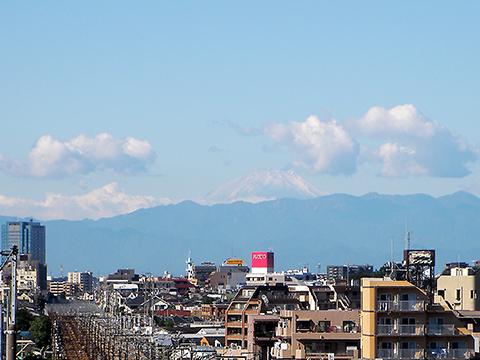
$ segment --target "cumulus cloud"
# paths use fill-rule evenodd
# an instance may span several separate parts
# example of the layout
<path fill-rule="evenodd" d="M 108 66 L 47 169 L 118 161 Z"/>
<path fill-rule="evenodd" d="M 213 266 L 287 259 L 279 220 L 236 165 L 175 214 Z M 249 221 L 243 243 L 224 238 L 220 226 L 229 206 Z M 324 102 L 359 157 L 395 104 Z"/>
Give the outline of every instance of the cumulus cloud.
<path fill-rule="evenodd" d="M 41 219 L 66 219 L 73 220 L 87 218 L 95 219 L 129 213 L 138 209 L 151 207 L 156 205 L 172 203 L 171 199 L 157 199 L 151 196 L 137 195 L 130 195 L 126 193 L 119 187 L 117 183 L 113 182 L 102 187 L 81 195 L 66 195 L 54 193 L 47 194 L 43 200 L 37 200 L 22 198 L 10 197 L 0 194 L 0 212 L 7 215 L 23 217 L 33 217 Z"/>
<path fill-rule="evenodd" d="M 43 135 L 36 142 L 29 154 L 26 162 L 21 162 L 0 156 L 0 167 L 5 171 L 14 175 L 23 175 L 37 177 L 63 177 L 76 174 L 84 174 L 100 170 L 107 170 L 122 173 L 144 171 L 149 164 L 153 162 L 156 156 L 149 142 L 131 137 L 123 139 L 117 139 L 107 133 L 102 133 L 92 137 L 81 135 L 67 141 L 61 141 L 50 135 Z"/>
<path fill-rule="evenodd" d="M 295 165 L 303 166 L 317 173 L 332 174 L 353 174 L 356 170 L 359 147 L 358 143 L 353 139 L 345 128 L 335 120 L 323 121 L 314 116 L 310 116 L 303 122 L 292 122 L 288 124 L 282 124 L 276 123 L 266 128 L 267 135 L 276 142 L 284 145 L 293 150 L 296 154 Z"/>
<path fill-rule="evenodd" d="M 433 135 L 438 125 L 428 120 L 411 104 L 406 104 L 387 109 L 377 106 L 370 108 L 364 116 L 358 120 L 357 126 L 364 133 L 369 135 L 392 136 L 402 136 L 429 137 Z"/>
<path fill-rule="evenodd" d="M 381 143 L 375 152 L 378 159 L 382 164 L 381 175 L 394 177 L 417 176 L 446 177 L 463 177 L 470 173 L 468 165 L 478 159 L 478 150 L 460 137 L 441 124 L 431 121 L 418 111 L 415 106 L 408 104 L 387 109 L 380 107 L 373 107 L 362 117 L 353 123 L 353 127 L 362 134 L 373 138 Z"/>
<path fill-rule="evenodd" d="M 380 146 L 378 150 L 378 155 L 382 161 L 383 165 L 382 170 L 382 175 L 392 177 L 402 176 L 406 174 L 415 175 L 427 175 L 427 170 L 417 162 L 415 158 L 416 154 L 415 150 L 409 147 L 400 145 L 395 143 L 385 143 Z"/>

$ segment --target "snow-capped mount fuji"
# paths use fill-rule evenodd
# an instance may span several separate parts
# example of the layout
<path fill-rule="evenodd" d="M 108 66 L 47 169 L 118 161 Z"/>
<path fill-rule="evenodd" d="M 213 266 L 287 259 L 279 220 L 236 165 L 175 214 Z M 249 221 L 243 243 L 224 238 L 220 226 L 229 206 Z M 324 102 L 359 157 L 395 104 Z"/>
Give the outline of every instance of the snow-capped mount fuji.
<path fill-rule="evenodd" d="M 238 178 L 223 185 L 208 194 L 205 199 L 207 203 L 231 203 L 237 201 L 242 201 L 254 203 L 264 201 L 283 198 L 295 198 L 300 199 L 313 198 L 321 195 L 320 191 L 292 170 L 285 171 L 281 170 L 257 170 L 243 177 Z"/>

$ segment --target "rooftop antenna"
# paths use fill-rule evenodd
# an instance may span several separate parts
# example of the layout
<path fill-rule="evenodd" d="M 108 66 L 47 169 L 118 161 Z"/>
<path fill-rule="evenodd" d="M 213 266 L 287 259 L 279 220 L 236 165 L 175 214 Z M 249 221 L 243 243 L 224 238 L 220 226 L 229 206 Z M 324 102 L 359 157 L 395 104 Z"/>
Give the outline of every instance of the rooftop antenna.
<path fill-rule="evenodd" d="M 411 248 L 411 233 L 408 229 L 406 224 L 405 229 L 405 250 L 410 250 Z"/>
<path fill-rule="evenodd" d="M 392 236 L 391 238 L 391 242 L 390 247 L 391 247 L 390 251 L 391 251 L 390 269 L 390 277 L 392 277 L 394 272 L 394 240 Z"/>

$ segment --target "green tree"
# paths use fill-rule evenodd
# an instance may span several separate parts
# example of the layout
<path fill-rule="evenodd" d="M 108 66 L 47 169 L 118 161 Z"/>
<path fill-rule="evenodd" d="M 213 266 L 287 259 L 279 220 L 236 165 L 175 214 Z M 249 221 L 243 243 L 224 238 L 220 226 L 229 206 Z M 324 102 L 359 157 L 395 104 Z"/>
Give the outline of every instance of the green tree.
<path fill-rule="evenodd" d="M 29 354 L 28 354 L 22 359 L 25 360 L 44 360 L 45 358 L 39 355 Z"/>
<path fill-rule="evenodd" d="M 40 348 L 43 348 L 49 345 L 51 341 L 51 321 L 49 317 L 41 315 L 37 317 L 33 320 L 29 329 L 37 346 Z"/>
<path fill-rule="evenodd" d="M 19 309 L 16 314 L 17 314 L 16 320 L 17 330 L 22 331 L 28 331 L 33 320 L 34 320 L 34 316 L 26 309 Z"/>

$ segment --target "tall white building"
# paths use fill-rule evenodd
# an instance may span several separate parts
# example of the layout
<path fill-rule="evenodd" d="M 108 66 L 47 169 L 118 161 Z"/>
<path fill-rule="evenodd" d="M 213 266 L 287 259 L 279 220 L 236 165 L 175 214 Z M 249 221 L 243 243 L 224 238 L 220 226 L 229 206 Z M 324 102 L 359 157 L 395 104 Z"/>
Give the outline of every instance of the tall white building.
<path fill-rule="evenodd" d="M 93 276 L 91 272 L 68 272 L 67 278 L 67 282 L 73 284 L 77 284 L 82 291 L 88 293 L 92 291 L 93 289 Z"/>

